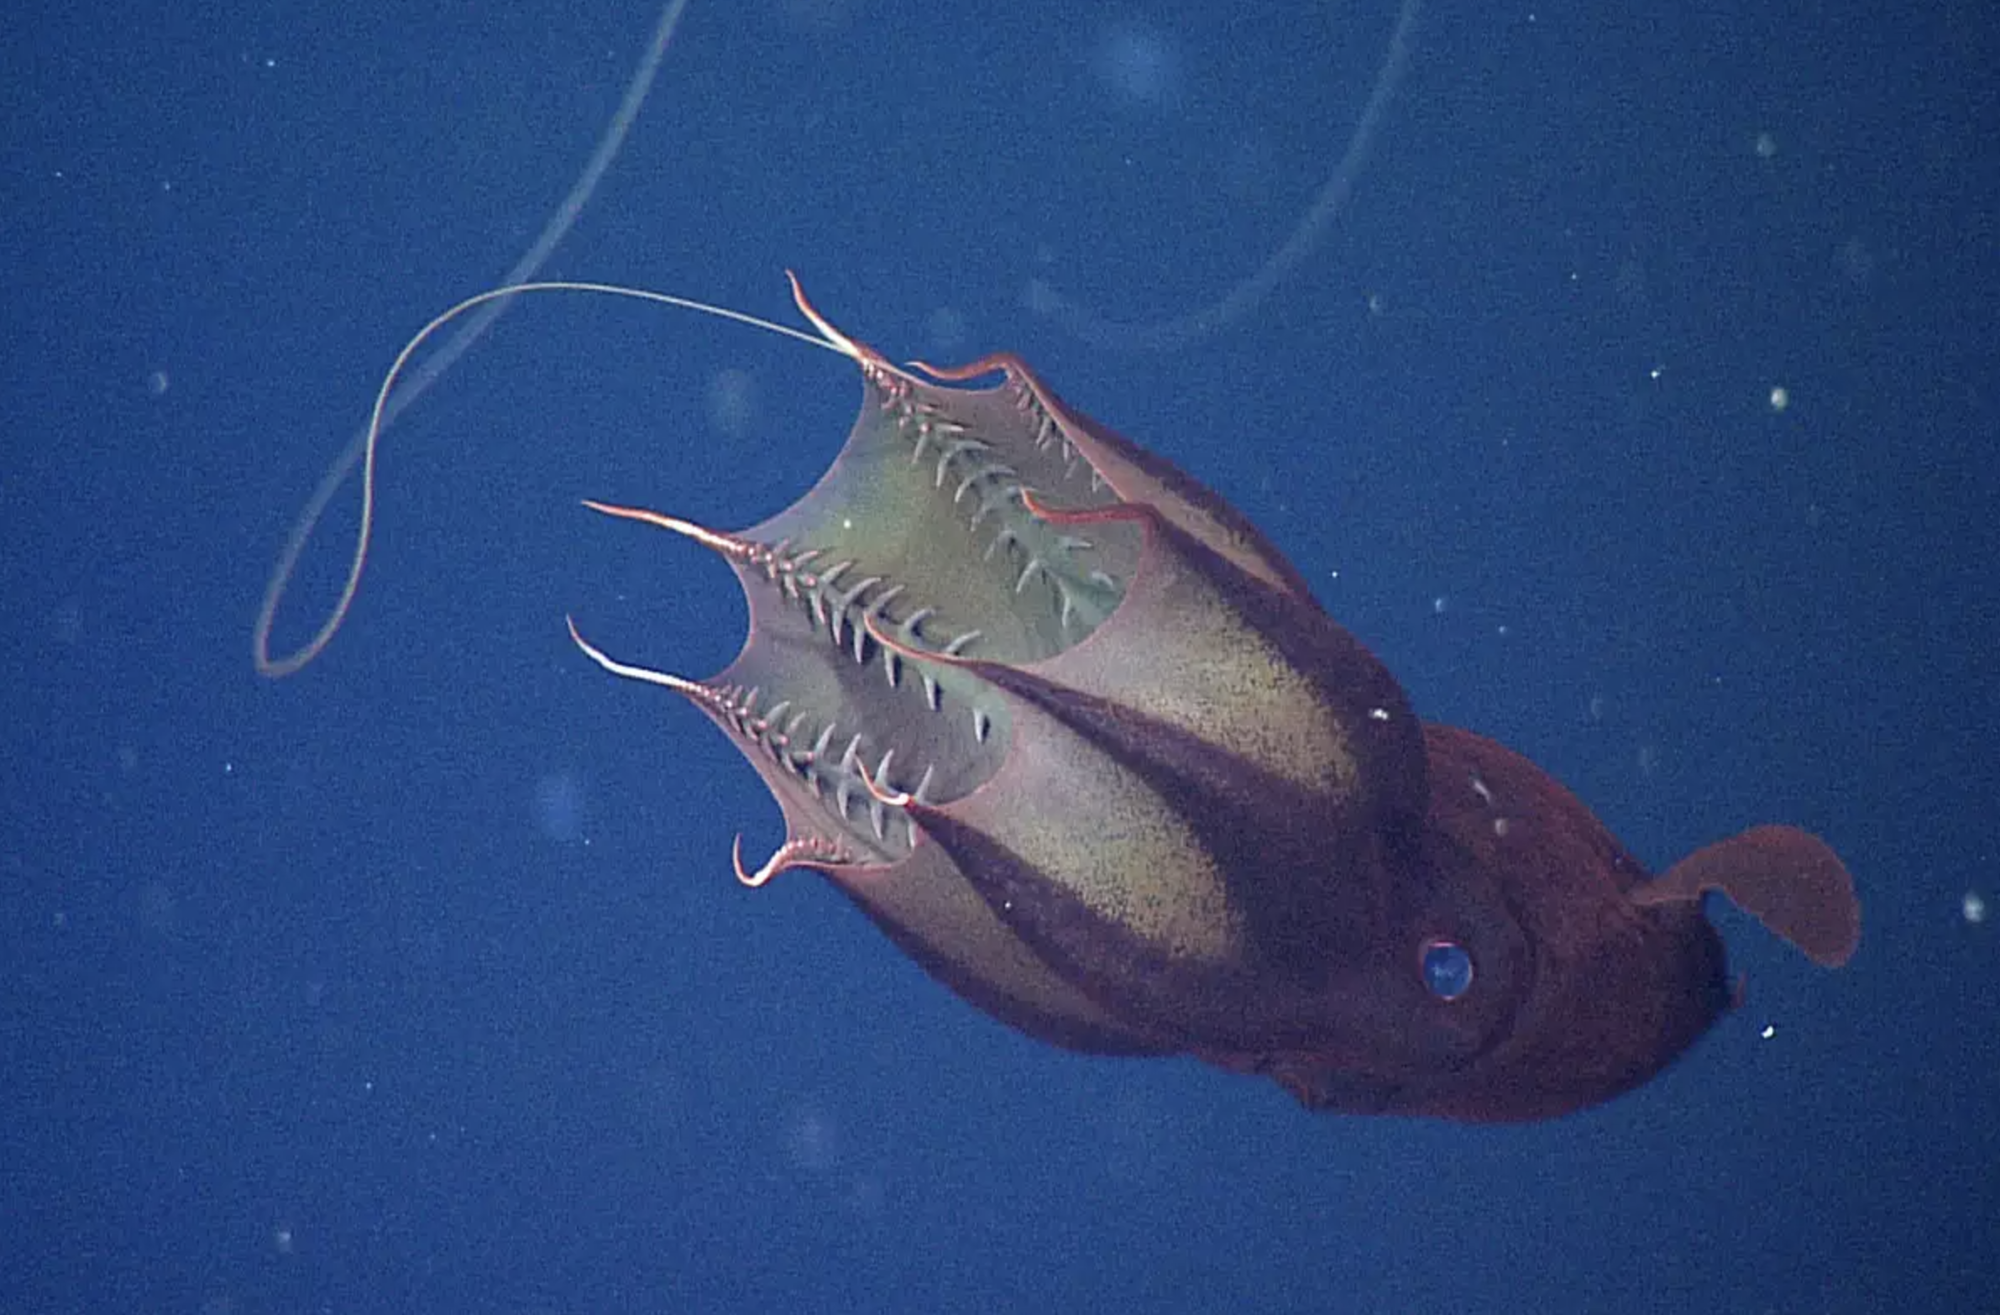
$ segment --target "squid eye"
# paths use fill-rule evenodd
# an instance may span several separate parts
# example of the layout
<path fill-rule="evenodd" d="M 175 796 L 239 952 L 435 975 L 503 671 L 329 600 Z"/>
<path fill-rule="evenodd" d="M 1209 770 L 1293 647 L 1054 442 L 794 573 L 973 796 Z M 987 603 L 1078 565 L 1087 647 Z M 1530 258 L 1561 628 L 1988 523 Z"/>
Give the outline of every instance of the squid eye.
<path fill-rule="evenodd" d="M 1475 975 L 1473 961 L 1467 950 L 1457 942 L 1440 938 L 1432 938 L 1424 942 L 1420 950 L 1420 971 L 1427 989 L 1438 999 L 1449 1002 L 1459 999 L 1470 989 Z"/>

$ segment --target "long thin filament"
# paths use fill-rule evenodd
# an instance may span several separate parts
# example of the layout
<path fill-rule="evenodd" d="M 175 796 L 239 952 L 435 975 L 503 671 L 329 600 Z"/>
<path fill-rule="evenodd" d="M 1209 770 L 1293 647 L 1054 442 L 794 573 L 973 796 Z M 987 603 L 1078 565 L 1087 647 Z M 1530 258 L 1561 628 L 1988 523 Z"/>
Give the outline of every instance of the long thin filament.
<path fill-rule="evenodd" d="M 522 283 L 488 290 L 467 298 L 433 318 L 403 347 L 380 384 L 370 419 L 354 449 L 362 470 L 362 501 L 360 518 L 347 578 L 329 615 L 309 643 L 288 656 L 271 660 L 267 650 L 269 625 L 298 553 L 294 547 L 273 579 L 256 632 L 258 671 L 274 678 L 289 675 L 311 662 L 324 649 L 344 619 L 356 595 L 366 559 L 374 515 L 377 453 L 380 439 L 400 379 L 411 358 L 430 337 L 464 315 L 484 316 L 490 324 L 493 308 L 528 293 L 567 292 L 622 297 L 701 313 L 783 335 L 840 355 L 849 355 L 842 347 L 810 333 L 729 308 L 671 294 L 617 285 L 565 280 Z M 302 518 L 294 539 L 300 548 L 326 502 L 317 498 Z M 330 493 L 352 467 L 352 462 L 331 469 L 321 487 Z"/>
<path fill-rule="evenodd" d="M 312 662 L 331 640 L 350 606 L 364 564 L 372 499 L 374 455 L 380 434 L 477 342 L 515 299 L 504 288 L 483 299 L 475 299 L 474 314 L 392 392 L 390 388 L 410 350 L 430 334 L 429 327 L 415 338 L 385 382 L 368 425 L 359 430 L 327 470 L 298 517 L 268 581 L 253 631 L 253 659 L 258 673 L 275 679 L 290 675 Z M 349 576 L 336 605 L 310 640 L 293 652 L 273 657 L 269 643 L 276 613 L 303 553 L 328 505 L 359 463 L 365 465 L 362 526 Z M 689 0 L 667 0 L 648 45 L 618 107 L 581 174 L 536 239 L 505 276 L 503 283 L 517 288 L 530 282 L 575 222 L 618 153 L 651 88 Z"/>
<path fill-rule="evenodd" d="M 1348 200 L 1371 147 L 1381 119 L 1402 78 L 1408 62 L 1410 41 L 1422 0 L 1404 0 L 1370 94 L 1338 164 L 1289 235 L 1262 266 L 1217 299 L 1182 315 L 1156 321 L 1128 322 L 1109 320 L 1040 279 L 1030 282 L 1026 299 L 1029 309 L 1052 318 L 1067 331 L 1095 346 L 1124 351 L 1169 351 L 1192 345 L 1252 310 L 1313 251 Z"/>

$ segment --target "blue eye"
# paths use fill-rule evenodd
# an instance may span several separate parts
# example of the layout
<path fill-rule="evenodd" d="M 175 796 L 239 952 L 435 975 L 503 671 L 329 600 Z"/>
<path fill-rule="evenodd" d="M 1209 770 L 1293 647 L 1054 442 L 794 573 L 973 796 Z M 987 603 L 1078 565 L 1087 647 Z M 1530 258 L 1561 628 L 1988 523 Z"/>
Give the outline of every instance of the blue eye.
<path fill-rule="evenodd" d="M 1474 967 L 1470 954 L 1459 943 L 1434 937 L 1424 943 L 1420 952 L 1420 966 L 1425 985 L 1436 998 L 1446 1001 L 1457 1000 L 1469 990 L 1474 979 Z"/>

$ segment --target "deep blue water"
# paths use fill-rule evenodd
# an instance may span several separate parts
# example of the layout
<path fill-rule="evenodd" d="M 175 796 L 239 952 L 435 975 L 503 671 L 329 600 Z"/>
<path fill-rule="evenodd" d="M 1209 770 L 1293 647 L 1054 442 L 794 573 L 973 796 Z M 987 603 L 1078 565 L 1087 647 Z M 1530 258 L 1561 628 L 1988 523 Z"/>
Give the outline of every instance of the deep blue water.
<path fill-rule="evenodd" d="M 250 622 L 291 516 L 360 421 L 396 348 L 433 313 L 502 277 L 571 185 L 656 20 L 643 6 L 439 3 L 28 6 L 0 48 L 0 658 L 0 1311 L 1044 1311 L 1771 1312 L 2000 1310 L 2000 921 L 1968 917 L 1968 896 L 1999 903 L 2000 503 L 2000 25 L 1985 0 L 1933 6 L 1433 5 L 1348 206 L 1267 298 L 1190 348 L 1132 353 L 1085 342 L 1029 305 L 1037 280 L 1126 318 L 1173 315 L 1223 293 L 1280 243 L 1346 145 L 1394 24 L 1394 4 L 867 5 L 854 0 L 695 1 L 621 157 L 546 273 L 643 284 L 789 320 L 788 266 L 839 325 L 901 359 L 1018 350 L 1079 405 L 1210 481 L 1270 532 L 1338 618 L 1397 670 L 1420 710 L 1514 743 L 1571 784 L 1651 864 L 1760 820 L 1819 830 L 1852 864 L 1867 911 L 1862 952 L 1846 972 L 1822 973 L 1744 919 L 1723 916 L 1749 1002 L 1662 1079 L 1598 1111 L 1518 1130 L 1307 1115 L 1274 1088 L 1177 1062 L 1084 1060 L 1015 1036 L 935 986 L 810 873 L 745 892 L 728 875 L 731 836 L 758 853 L 778 838 L 776 809 L 719 734 L 669 695 L 608 679 L 569 644 L 566 611 L 621 654 L 704 675 L 736 651 L 743 611 L 728 571 L 695 549 L 581 511 L 585 495 L 744 526 L 797 497 L 839 447 L 858 392 L 838 358 L 690 315 L 580 298 L 523 303 L 389 434 L 374 555 L 353 618 L 316 666 L 275 684 L 250 669 Z M 337 583 L 355 520 L 351 487 L 312 546 L 280 640 L 302 640 Z"/>

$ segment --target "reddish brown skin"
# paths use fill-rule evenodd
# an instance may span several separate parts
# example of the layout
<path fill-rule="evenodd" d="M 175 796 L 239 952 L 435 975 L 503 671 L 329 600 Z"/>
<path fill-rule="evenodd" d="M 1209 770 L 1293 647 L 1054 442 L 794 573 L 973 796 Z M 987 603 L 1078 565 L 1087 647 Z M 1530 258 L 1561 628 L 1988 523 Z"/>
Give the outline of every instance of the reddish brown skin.
<path fill-rule="evenodd" d="M 1647 875 L 1645 869 L 1571 792 L 1524 757 L 1490 740 L 1450 726 L 1428 724 L 1425 737 L 1432 792 L 1422 852 L 1424 880 L 1397 884 L 1488 889 L 1515 919 L 1534 958 L 1531 984 L 1519 995 L 1515 1015 L 1486 1048 L 1458 1065 L 1360 1082 L 1356 1064 L 1317 1064 L 1303 1055 L 1277 1073 L 1307 1105 L 1353 1112 L 1417 1114 L 1473 1121 L 1518 1121 L 1551 1117 L 1612 1098 L 1647 1081 L 1681 1054 L 1731 1007 L 1723 942 L 1692 901 L 1640 909 L 1627 896 Z M 1476 776 L 1495 804 L 1462 785 Z M 1495 835 L 1496 818 L 1508 820 L 1507 837 Z"/>
<path fill-rule="evenodd" d="M 730 536 L 650 517 L 725 554 L 750 598 L 751 634 L 735 663 L 705 683 L 653 676 L 691 699 L 746 753 L 784 811 L 787 841 L 748 883 L 793 865 L 820 869 L 936 979 L 1004 1023 L 1055 1046 L 1110 1055 L 1192 1054 L 1229 1070 L 1270 1076 L 1311 1108 L 1496 1122 L 1544 1119 L 1598 1104 L 1643 1083 L 1689 1048 L 1730 1006 L 1723 945 L 1700 911 L 1703 890 L 1721 889 L 1822 963 L 1844 963 L 1859 934 L 1851 879 L 1826 845 L 1789 827 L 1763 827 L 1699 851 L 1655 881 L 1577 797 L 1523 756 L 1467 731 L 1420 721 L 1393 675 L 1320 607 L 1297 570 L 1243 515 L 1182 471 L 1070 407 L 1015 358 L 1000 356 L 921 379 L 832 331 L 800 297 L 801 308 L 862 367 L 865 400 L 848 443 L 816 488 L 773 518 Z M 1470 986 L 1448 999 L 1424 961 L 1435 947 L 1471 966 Z M 1070 629 L 1075 606 L 1093 610 L 1089 628 Z M 997 374 L 995 388 L 948 387 Z"/>

